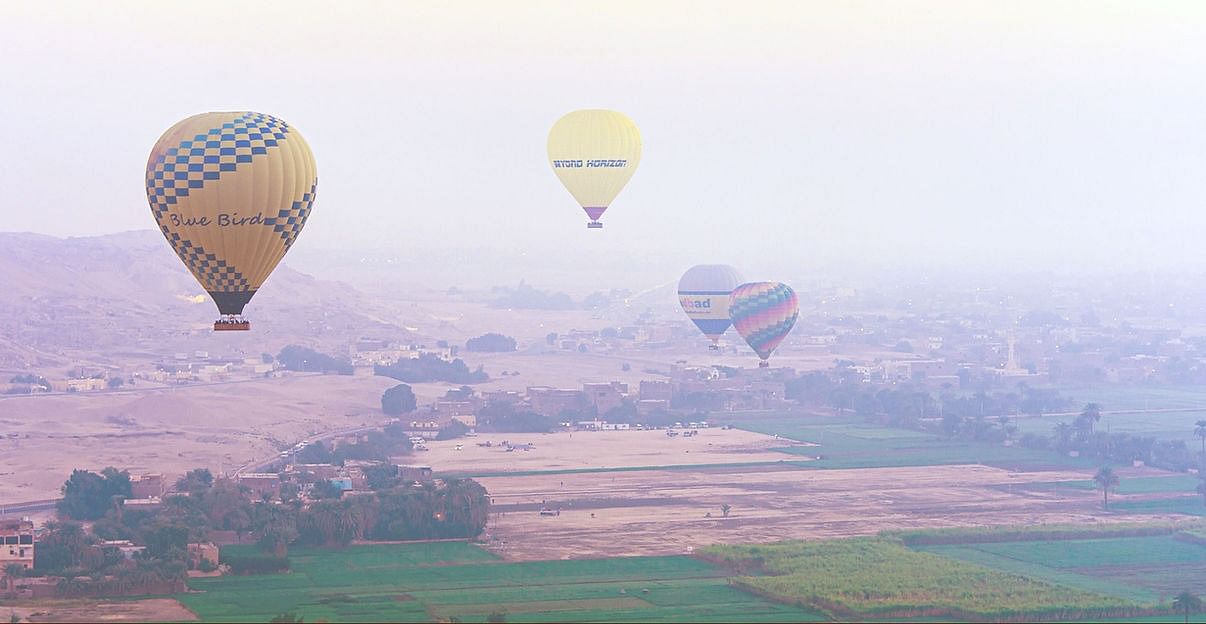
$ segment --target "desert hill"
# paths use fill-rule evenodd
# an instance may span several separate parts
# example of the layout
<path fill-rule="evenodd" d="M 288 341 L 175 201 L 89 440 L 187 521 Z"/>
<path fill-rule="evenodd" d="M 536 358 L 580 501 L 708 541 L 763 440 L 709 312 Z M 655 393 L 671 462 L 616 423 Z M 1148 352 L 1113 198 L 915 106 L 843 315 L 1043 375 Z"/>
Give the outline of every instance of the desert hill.
<path fill-rule="evenodd" d="M 344 346 L 358 335 L 380 335 L 399 339 L 408 334 L 394 309 L 343 283 L 316 279 L 282 264 L 246 309 L 257 330 L 238 343 L 214 334 L 208 328 L 217 315 L 213 305 L 158 232 L 147 230 L 103 236 L 62 239 L 34 234 L 0 233 L 0 368 L 0 372 L 38 367 L 87 364 L 102 365 L 125 354 L 141 358 L 200 348 L 221 353 L 235 343 L 244 351 L 259 349 L 274 353 L 283 345 L 296 342 L 321 347 Z"/>

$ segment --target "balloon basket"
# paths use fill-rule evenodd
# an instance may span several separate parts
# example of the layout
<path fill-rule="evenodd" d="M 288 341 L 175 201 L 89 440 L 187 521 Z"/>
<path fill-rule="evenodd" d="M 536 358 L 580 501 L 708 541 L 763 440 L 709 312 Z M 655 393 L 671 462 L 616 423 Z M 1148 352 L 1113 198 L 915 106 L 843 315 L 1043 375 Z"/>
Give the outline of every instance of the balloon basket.
<path fill-rule="evenodd" d="M 767 361 L 760 361 L 758 367 L 761 368 L 769 368 L 769 362 Z"/>
<path fill-rule="evenodd" d="M 713 345 L 709 345 L 709 351 L 715 352 L 719 352 L 720 351 L 720 347 L 715 344 L 711 344 Z"/>
<path fill-rule="evenodd" d="M 603 223 L 596 221 L 591 221 L 585 226 L 589 229 L 599 229 L 603 228 Z"/>
<path fill-rule="evenodd" d="M 214 331 L 250 331 L 250 322 L 245 320 L 235 321 L 228 321 L 220 320 L 214 322 Z"/>

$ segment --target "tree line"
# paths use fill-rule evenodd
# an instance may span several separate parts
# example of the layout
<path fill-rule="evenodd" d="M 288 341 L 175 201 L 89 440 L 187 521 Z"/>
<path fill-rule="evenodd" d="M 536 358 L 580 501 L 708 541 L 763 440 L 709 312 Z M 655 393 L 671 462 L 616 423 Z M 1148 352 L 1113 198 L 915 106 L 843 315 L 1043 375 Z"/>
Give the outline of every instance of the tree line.
<path fill-rule="evenodd" d="M 345 375 L 353 375 L 353 367 L 350 361 L 342 358 L 338 358 L 298 345 L 290 345 L 283 348 L 277 356 L 276 359 L 281 366 L 287 370 L 301 372 L 335 373 Z"/>
<path fill-rule="evenodd" d="M 459 358 L 448 362 L 435 355 L 423 353 L 417 358 L 400 360 L 394 364 L 386 366 L 378 365 L 374 367 L 374 375 L 387 377 L 408 383 L 417 383 L 438 381 L 461 384 L 474 384 L 489 381 L 489 376 L 480 365 L 473 371 Z"/>
<path fill-rule="evenodd" d="M 252 538 L 264 554 L 257 556 L 235 556 L 224 560 L 236 574 L 286 569 L 289 546 L 343 547 L 355 540 L 393 540 L 477 537 L 485 528 L 490 502 L 485 488 L 471 478 L 423 483 L 404 480 L 394 464 L 382 464 L 365 469 L 369 491 L 352 497 L 316 482 L 317 501 L 307 504 L 302 495 L 302 483 L 282 482 L 279 497 L 257 496 L 234 480 L 214 477 L 208 469 L 194 469 L 176 481 L 174 494 L 165 497 L 158 509 L 127 508 L 122 504 L 129 493 L 129 474 L 110 467 L 98 474 L 76 469 L 63 488 L 68 503 L 60 508 L 65 520 L 49 523 L 36 548 L 33 575 L 63 577 L 62 595 L 120 595 L 150 591 L 180 591 L 189 565 L 188 544 L 206 541 L 212 531 L 233 531 L 240 541 Z M 104 540 L 127 540 L 144 548 L 130 560 L 115 547 L 104 545 Z M 103 506 L 98 502 L 102 493 L 111 497 Z M 79 520 L 93 520 L 90 532 Z"/>

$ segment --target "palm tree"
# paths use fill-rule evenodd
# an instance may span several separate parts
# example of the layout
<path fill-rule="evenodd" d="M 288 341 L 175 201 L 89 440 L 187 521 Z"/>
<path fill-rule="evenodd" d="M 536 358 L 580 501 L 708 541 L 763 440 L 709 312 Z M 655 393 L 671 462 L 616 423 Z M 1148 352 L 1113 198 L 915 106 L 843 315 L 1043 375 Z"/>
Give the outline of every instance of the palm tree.
<path fill-rule="evenodd" d="M 1102 419 L 1101 405 L 1092 402 L 1086 404 L 1082 410 L 1081 414 L 1077 417 L 1076 421 L 1078 428 L 1082 428 L 1087 431 L 1088 436 L 1093 434 L 1094 424 Z"/>
<path fill-rule="evenodd" d="M 1061 421 L 1055 425 L 1054 430 L 1056 441 L 1056 447 L 1060 452 L 1067 451 L 1071 445 L 1071 440 L 1073 431 L 1073 427 L 1065 421 Z"/>
<path fill-rule="evenodd" d="M 1188 618 L 1191 613 L 1197 613 L 1201 611 L 1203 607 L 1203 601 L 1197 596 L 1188 591 L 1183 591 L 1174 598 L 1173 605 L 1174 609 L 1183 613 L 1185 617 L 1186 624 L 1188 624 Z"/>
<path fill-rule="evenodd" d="M 1202 443 L 1202 454 L 1206 457 L 1206 419 L 1198 420 L 1195 424 L 1194 435 L 1200 438 Z"/>
<path fill-rule="evenodd" d="M 9 592 L 15 592 L 17 579 L 23 577 L 26 571 L 25 566 L 19 563 L 10 563 L 5 565 L 3 569 L 7 582 Z"/>
<path fill-rule="evenodd" d="M 1109 466 L 1102 466 L 1094 476 L 1094 480 L 1103 493 L 1103 509 L 1108 509 L 1108 492 L 1119 485 L 1120 479 Z"/>
<path fill-rule="evenodd" d="M 731 505 L 727 504 L 721 504 L 721 509 L 723 517 L 728 517 L 730 513 L 731 509 Z"/>

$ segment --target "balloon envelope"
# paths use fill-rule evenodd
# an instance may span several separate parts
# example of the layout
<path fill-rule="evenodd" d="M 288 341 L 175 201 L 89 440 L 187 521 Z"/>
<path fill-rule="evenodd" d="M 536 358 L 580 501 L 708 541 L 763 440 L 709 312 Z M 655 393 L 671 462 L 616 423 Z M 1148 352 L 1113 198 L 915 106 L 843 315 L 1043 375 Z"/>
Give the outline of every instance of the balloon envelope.
<path fill-rule="evenodd" d="M 146 191 L 153 216 L 173 249 L 216 303 L 221 314 L 239 314 L 297 238 L 310 213 L 316 194 L 316 166 L 309 146 L 296 130 L 276 117 L 252 112 L 216 112 L 196 115 L 179 122 L 166 131 L 151 150 L 146 171 Z"/>
<path fill-rule="evenodd" d="M 574 111 L 564 116 L 555 123 L 549 134 L 547 146 L 550 164 L 559 179 L 591 219 L 590 227 L 602 227 L 598 220 L 632 176 L 638 166 L 642 148 L 640 132 L 634 122 L 624 114 L 614 111 L 596 109 Z"/>
<path fill-rule="evenodd" d="M 729 310 L 730 294 L 743 280 L 739 274 L 733 267 L 726 265 L 697 265 L 689 269 L 681 278 L 678 285 L 678 297 L 683 310 L 696 326 L 715 344 L 725 332 L 731 324 Z"/>
<path fill-rule="evenodd" d="M 776 282 L 757 282 L 739 285 L 731 294 L 729 311 L 736 330 L 763 361 L 767 359 L 792 329 L 797 319 L 799 307 L 796 293 L 787 285 Z"/>

